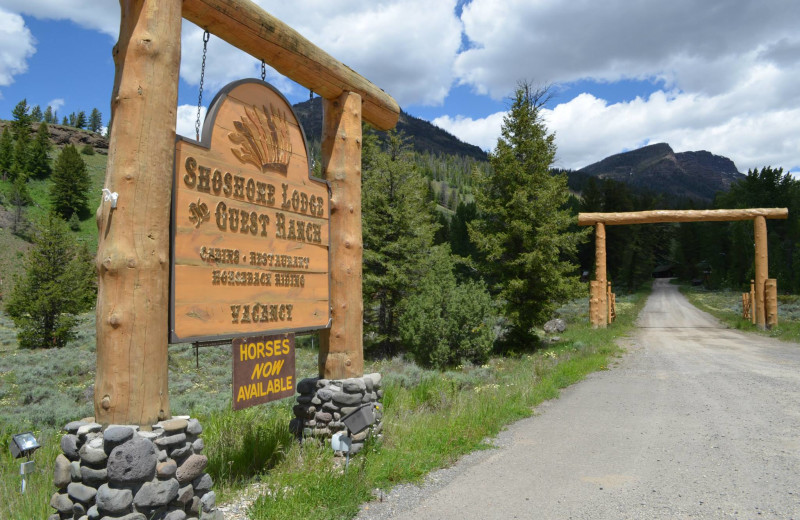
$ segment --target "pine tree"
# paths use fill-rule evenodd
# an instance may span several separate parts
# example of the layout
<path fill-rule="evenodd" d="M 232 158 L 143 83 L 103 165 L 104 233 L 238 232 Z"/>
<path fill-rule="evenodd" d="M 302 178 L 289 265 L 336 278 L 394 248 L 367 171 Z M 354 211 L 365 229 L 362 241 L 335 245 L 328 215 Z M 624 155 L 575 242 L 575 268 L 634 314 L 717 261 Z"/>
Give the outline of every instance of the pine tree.
<path fill-rule="evenodd" d="M 76 117 L 74 126 L 77 128 L 82 129 L 86 127 L 87 123 L 87 119 L 86 115 L 84 111 L 79 111 Z"/>
<path fill-rule="evenodd" d="M 0 137 L 0 178 L 6 181 L 11 173 L 14 157 L 14 143 L 9 126 L 5 126 L 2 133 L 2 137 Z"/>
<path fill-rule="evenodd" d="M 402 302 L 414 289 L 416 281 L 426 270 L 425 260 L 433 243 L 435 223 L 431 205 L 425 199 L 425 186 L 427 182 L 411 162 L 401 136 L 389 132 L 385 150 L 381 150 L 373 133 L 365 130 L 363 145 L 362 215 L 364 256 L 363 269 L 363 287 L 365 323 L 365 332 L 373 345 L 380 346 L 387 353 L 396 353 L 400 348 L 399 330 Z"/>
<path fill-rule="evenodd" d="M 43 118 L 44 122 L 49 124 L 53 124 L 57 122 L 54 118 L 53 111 L 52 107 L 48 105 L 44 112 Z"/>
<path fill-rule="evenodd" d="M 88 129 L 94 132 L 99 132 L 102 127 L 102 116 L 100 112 L 97 108 L 93 108 L 92 112 L 90 113 L 88 125 Z"/>
<path fill-rule="evenodd" d="M 21 178 L 25 180 L 29 177 L 30 152 L 31 140 L 27 129 L 17 135 L 14 147 L 13 162 L 11 169 L 11 179 Z"/>
<path fill-rule="evenodd" d="M 494 171 L 490 174 L 477 174 L 475 196 L 480 217 L 470 224 L 470 237 L 485 257 L 484 270 L 491 275 L 490 281 L 504 306 L 504 314 L 513 327 L 506 339 L 509 343 L 520 341 L 514 348 L 524 347 L 533 341 L 533 327 L 549 319 L 559 304 L 579 294 L 580 287 L 573 258 L 578 245 L 586 239 L 589 230 L 568 231 L 575 217 L 565 207 L 569 196 L 565 174 L 552 175 L 550 170 L 556 151 L 553 134 L 548 134 L 540 111 L 547 100 L 547 89 L 533 90 L 529 83 L 521 83 L 515 93 L 510 111 L 504 119 L 501 135 L 489 159 Z"/>
<path fill-rule="evenodd" d="M 27 190 L 26 177 L 20 176 L 13 180 L 10 196 L 11 202 L 14 207 L 12 226 L 12 233 L 21 236 L 25 234 L 25 229 L 26 223 L 24 219 L 24 207 L 32 204 L 32 199 Z"/>
<path fill-rule="evenodd" d="M 69 116 L 68 125 L 74 127 L 76 127 L 77 117 L 75 112 L 71 112 Z"/>
<path fill-rule="evenodd" d="M 87 295 L 92 289 L 87 283 L 87 272 L 91 272 L 92 266 L 86 262 L 85 256 L 78 253 L 73 239 L 63 221 L 51 212 L 40 224 L 34 239 L 34 246 L 29 252 L 25 260 L 26 271 L 24 277 L 18 280 L 6 304 L 6 310 L 19 329 L 18 338 L 21 348 L 61 348 L 75 335 L 74 328 L 77 322 L 76 314 L 88 310 L 87 301 L 91 300 Z"/>
<path fill-rule="evenodd" d="M 52 177 L 53 184 L 50 193 L 50 198 L 53 210 L 63 218 L 69 219 L 74 212 L 81 216 L 88 211 L 88 190 L 90 186 L 90 180 L 86 166 L 83 160 L 74 145 L 66 145 L 54 163 Z"/>
<path fill-rule="evenodd" d="M 43 114 L 41 109 L 39 105 L 35 105 L 31 110 L 30 115 L 30 122 L 35 123 L 42 122 L 43 118 Z"/>
<path fill-rule="evenodd" d="M 29 166 L 28 170 L 31 176 L 38 179 L 42 179 L 50 175 L 51 171 L 48 155 L 51 147 L 48 127 L 46 123 L 40 122 L 36 136 L 30 148 L 29 159 Z"/>
<path fill-rule="evenodd" d="M 30 123 L 29 108 L 26 99 L 24 99 L 18 103 L 12 111 L 13 121 L 12 119 L 11 127 L 14 139 L 19 139 L 20 135 L 29 133 L 30 127 L 29 129 Z"/>
<path fill-rule="evenodd" d="M 69 126 L 70 124 L 67 118 L 67 116 L 64 116 L 61 123 L 64 126 Z"/>

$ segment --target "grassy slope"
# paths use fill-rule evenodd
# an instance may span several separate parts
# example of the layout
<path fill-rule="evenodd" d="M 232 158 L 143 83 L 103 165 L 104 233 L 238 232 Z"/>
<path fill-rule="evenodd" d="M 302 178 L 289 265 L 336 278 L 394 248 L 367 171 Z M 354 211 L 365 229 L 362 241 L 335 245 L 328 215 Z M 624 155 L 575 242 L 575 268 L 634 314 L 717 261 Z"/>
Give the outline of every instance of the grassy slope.
<path fill-rule="evenodd" d="M 90 213 L 81 222 L 80 230 L 76 234 L 77 239 L 87 243 L 91 251 L 97 250 L 97 230 L 93 212 L 100 203 L 101 191 L 104 181 L 107 157 L 98 153 L 93 155 L 81 155 L 87 167 L 91 180 L 91 187 L 89 193 L 89 203 Z M 9 294 L 14 285 L 14 277 L 24 273 L 22 262 L 25 252 L 30 247 L 30 243 L 12 233 L 10 229 L 0 228 L 0 279 L 3 283 L 0 287 L 0 298 L 4 297 Z M 34 205 L 24 208 L 25 218 L 31 223 L 35 223 L 49 211 L 50 205 L 48 193 L 52 182 L 48 180 L 32 180 L 28 182 L 28 190 L 34 201 Z M 9 181 L 0 181 L 0 200 L 5 211 L 13 211 L 13 207 L 8 201 L 8 193 L 11 187 Z M 54 147 L 50 154 L 51 162 L 58 156 L 59 150 Z"/>

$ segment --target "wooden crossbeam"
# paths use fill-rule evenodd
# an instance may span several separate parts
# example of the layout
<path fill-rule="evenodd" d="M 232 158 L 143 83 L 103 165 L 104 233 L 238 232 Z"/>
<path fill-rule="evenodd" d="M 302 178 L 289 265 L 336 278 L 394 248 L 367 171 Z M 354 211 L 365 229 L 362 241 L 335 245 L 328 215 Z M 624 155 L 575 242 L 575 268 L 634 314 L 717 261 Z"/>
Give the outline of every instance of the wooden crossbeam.
<path fill-rule="evenodd" d="M 745 209 L 693 210 L 660 210 L 618 213 L 578 213 L 578 224 L 584 226 L 600 223 L 607 225 L 619 225 L 653 223 L 717 221 L 731 221 L 752 220 L 759 216 L 769 219 L 788 219 L 788 208 L 750 208 Z"/>

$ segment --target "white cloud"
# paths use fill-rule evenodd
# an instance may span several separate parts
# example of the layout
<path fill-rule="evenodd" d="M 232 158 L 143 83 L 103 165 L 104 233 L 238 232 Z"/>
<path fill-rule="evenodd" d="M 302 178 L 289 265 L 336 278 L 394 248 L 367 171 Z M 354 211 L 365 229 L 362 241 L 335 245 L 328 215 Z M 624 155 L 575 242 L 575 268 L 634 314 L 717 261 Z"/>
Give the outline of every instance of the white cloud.
<path fill-rule="evenodd" d="M 47 103 L 47 106 L 49 106 L 54 110 L 52 111 L 57 111 L 62 107 L 64 106 L 65 102 L 66 101 L 62 98 L 57 98 L 52 100 Z"/>
<path fill-rule="evenodd" d="M 14 76 L 27 72 L 27 61 L 35 52 L 35 41 L 21 16 L 5 10 L 0 6 L 0 86 L 10 85 L 14 80 Z"/>
<path fill-rule="evenodd" d="M 682 0 L 604 1 L 578 0 L 567 2 L 556 0 L 474 0 L 465 6 L 462 16 L 466 35 L 474 45 L 457 57 L 455 69 L 460 81 L 499 98 L 511 91 L 518 80 L 526 78 L 549 83 L 569 82 L 581 79 L 592 79 L 613 82 L 623 78 L 644 79 L 660 78 L 668 81 L 668 86 L 710 94 L 719 93 L 730 81 L 748 73 L 749 60 L 739 60 L 741 56 L 772 50 L 774 55 L 791 55 L 791 42 L 797 42 L 797 28 L 800 24 L 800 5 L 794 0 L 776 0 L 766 3 L 755 3 L 748 0 Z"/>
<path fill-rule="evenodd" d="M 377 0 L 373 1 L 329 0 L 302 0 L 288 3 L 261 0 L 257 3 L 325 51 L 392 95 L 403 106 L 409 104 L 441 104 L 453 83 L 452 65 L 460 44 L 461 24 L 454 12 L 455 0 Z M 260 62 L 212 35 L 207 54 L 206 81 L 217 88 L 235 79 L 260 75 Z M 181 78 L 194 86 L 199 82 L 202 47 L 202 30 L 192 24 L 184 22 Z M 267 80 L 290 92 L 297 88 L 269 68 Z"/>
<path fill-rule="evenodd" d="M 463 141 L 477 146 L 484 150 L 492 150 L 495 148 L 500 131 L 506 112 L 497 112 L 486 117 L 475 119 L 462 116 L 451 117 L 447 115 L 435 118 L 432 123 L 454 135 Z"/>
<path fill-rule="evenodd" d="M 193 139 L 197 138 L 196 137 L 197 106 L 187 105 L 179 105 L 177 112 L 176 134 Z M 202 127 L 206 114 L 206 107 L 201 107 L 201 115 L 200 119 L 201 125 L 200 130 L 202 134 Z"/>
<path fill-rule="evenodd" d="M 32 16 L 40 19 L 63 20 L 70 20 L 85 28 L 99 31 L 116 38 L 119 30 L 120 7 L 117 2 L 108 1 L 86 0 L 0 0 L 0 6 L 17 13 Z"/>

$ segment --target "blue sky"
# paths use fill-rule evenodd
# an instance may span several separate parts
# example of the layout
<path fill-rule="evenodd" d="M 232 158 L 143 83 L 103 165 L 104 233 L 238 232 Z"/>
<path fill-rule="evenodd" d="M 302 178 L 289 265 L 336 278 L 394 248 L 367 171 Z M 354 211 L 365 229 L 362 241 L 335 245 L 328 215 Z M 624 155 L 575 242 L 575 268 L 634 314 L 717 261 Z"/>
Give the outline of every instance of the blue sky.
<path fill-rule="evenodd" d="M 299 0 L 288 2 L 258 0 L 259 5 L 394 96 L 405 110 L 487 150 L 494 147 L 510 94 L 519 80 L 551 85 L 554 96 L 544 115 L 558 145 L 557 166 L 576 169 L 615 153 L 656 142 L 668 142 L 675 151 L 706 150 L 733 159 L 740 171 L 769 165 L 800 172 L 800 4 L 794 0 L 774 0 L 758 3 L 742 0 L 641 0 L 635 3 L 619 0 L 458 0 Z M 114 69 L 111 53 L 118 29 L 119 3 L 88 0 L 0 0 L 0 118 L 10 118 L 12 108 L 23 97 L 32 105 L 54 104 L 60 116 L 97 107 L 108 120 Z M 178 119 L 179 133 L 194 132 L 203 31 L 184 21 Z M 260 62 L 212 36 L 208 51 L 204 104 L 228 81 L 259 75 Z M 308 91 L 269 70 L 268 77 L 292 102 L 308 99 Z"/>

